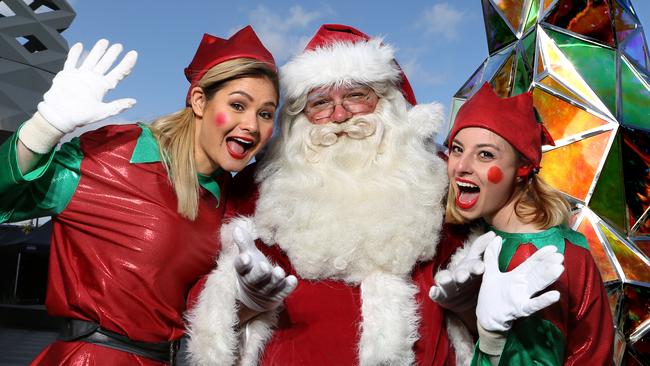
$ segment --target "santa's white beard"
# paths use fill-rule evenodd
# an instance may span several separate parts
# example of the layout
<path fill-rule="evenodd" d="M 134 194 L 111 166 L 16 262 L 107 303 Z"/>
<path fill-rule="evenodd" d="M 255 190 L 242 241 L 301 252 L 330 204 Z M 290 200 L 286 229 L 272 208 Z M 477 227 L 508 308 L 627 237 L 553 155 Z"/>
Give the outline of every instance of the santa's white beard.
<path fill-rule="evenodd" d="M 444 211 L 442 204 L 447 185 L 446 169 L 443 161 L 425 147 L 425 139 L 414 126 L 409 125 L 403 99 L 381 98 L 375 113 L 351 120 L 351 124 L 359 123 L 372 126 L 363 132 L 353 132 L 339 136 L 335 133 L 321 133 L 323 129 L 336 131 L 339 127 L 313 125 L 301 114 L 294 120 L 290 130 L 273 146 L 258 176 L 261 181 L 255 219 L 260 238 L 269 245 L 276 243 L 284 250 L 300 276 L 309 279 L 333 278 L 358 283 L 370 274 L 379 272 L 403 275 L 410 273 L 416 261 L 433 258 Z"/>

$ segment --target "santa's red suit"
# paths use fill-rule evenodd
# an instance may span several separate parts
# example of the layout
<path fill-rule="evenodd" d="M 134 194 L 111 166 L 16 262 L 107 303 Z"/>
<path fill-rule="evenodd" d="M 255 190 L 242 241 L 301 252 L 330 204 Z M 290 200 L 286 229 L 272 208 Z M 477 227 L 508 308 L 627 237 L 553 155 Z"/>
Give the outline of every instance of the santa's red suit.
<path fill-rule="evenodd" d="M 321 85 L 333 85 L 340 79 L 352 85 L 361 79 L 378 93 L 379 101 L 373 113 L 357 116 L 335 126 L 311 124 L 303 113 L 281 115 L 282 136 L 274 141 L 258 168 L 250 167 L 236 176 L 229 201 L 230 213 L 240 216 L 221 230 L 223 248 L 214 271 L 208 278 L 190 317 L 191 323 L 189 348 L 193 362 L 200 364 L 323 365 L 455 365 L 457 357 L 464 363 L 471 355 L 471 347 L 460 327 L 452 327 L 459 342 L 450 341 L 444 311 L 427 297 L 435 273 L 462 241 L 450 230 L 441 235 L 447 182 L 445 164 L 426 141 L 439 128 L 444 117 L 440 105 L 417 105 L 406 80 L 393 58 L 393 49 L 350 28 L 343 26 L 323 26 L 308 46 L 314 49 L 289 62 L 282 70 L 283 91 L 290 101 Z M 239 253 L 230 236 L 235 225 L 242 226 L 255 237 L 257 246 L 271 261 L 298 278 L 298 286 L 280 308 L 262 314 L 239 327 L 236 297 L 236 276 L 232 262 Z M 347 133 L 353 129 L 357 137 L 351 138 Z M 337 41 L 331 44 L 332 33 Z"/>

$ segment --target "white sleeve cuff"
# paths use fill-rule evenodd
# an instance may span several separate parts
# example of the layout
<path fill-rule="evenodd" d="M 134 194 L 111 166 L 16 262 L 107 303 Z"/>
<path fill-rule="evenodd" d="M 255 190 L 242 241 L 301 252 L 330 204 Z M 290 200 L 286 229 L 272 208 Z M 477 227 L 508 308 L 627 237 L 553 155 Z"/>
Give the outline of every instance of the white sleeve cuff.
<path fill-rule="evenodd" d="M 18 137 L 21 142 L 31 151 L 38 154 L 46 154 L 54 148 L 65 134 L 52 125 L 37 111 L 32 117 L 21 126 Z"/>

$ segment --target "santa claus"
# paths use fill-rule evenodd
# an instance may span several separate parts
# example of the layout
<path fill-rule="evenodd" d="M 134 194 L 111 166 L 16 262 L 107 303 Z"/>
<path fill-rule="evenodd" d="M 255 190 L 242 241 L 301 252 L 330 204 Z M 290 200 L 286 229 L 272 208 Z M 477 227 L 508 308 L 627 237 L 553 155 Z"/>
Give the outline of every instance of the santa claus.
<path fill-rule="evenodd" d="M 191 357 L 196 364 L 329 365 L 454 365 L 472 351 L 453 349 L 445 323 L 443 309 L 427 297 L 435 273 L 460 243 L 451 233 L 440 239 L 447 183 L 445 162 L 438 157 L 431 139 L 443 122 L 443 108 L 438 104 L 417 105 L 408 81 L 394 58 L 394 48 L 345 25 L 323 25 L 302 53 L 290 60 L 280 71 L 284 103 L 279 119 L 281 131 L 259 163 L 236 176 L 228 204 L 238 216 L 222 229 L 223 251 L 190 317 Z M 266 260 L 278 266 L 273 270 Z"/>

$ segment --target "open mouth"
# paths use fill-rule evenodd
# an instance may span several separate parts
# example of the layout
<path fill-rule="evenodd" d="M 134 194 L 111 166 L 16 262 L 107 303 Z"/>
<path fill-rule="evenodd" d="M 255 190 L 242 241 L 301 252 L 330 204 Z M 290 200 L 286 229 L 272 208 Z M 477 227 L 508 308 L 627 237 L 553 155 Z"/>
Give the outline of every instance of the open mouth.
<path fill-rule="evenodd" d="M 475 205 L 478 200 L 480 193 L 480 188 L 476 185 L 467 181 L 456 180 L 457 193 L 456 196 L 456 205 L 461 209 L 470 209 Z"/>
<path fill-rule="evenodd" d="M 247 154 L 247 152 L 253 148 L 254 144 L 252 140 L 249 140 L 238 137 L 226 137 L 226 143 L 228 151 L 233 158 L 240 159 L 244 158 Z"/>

